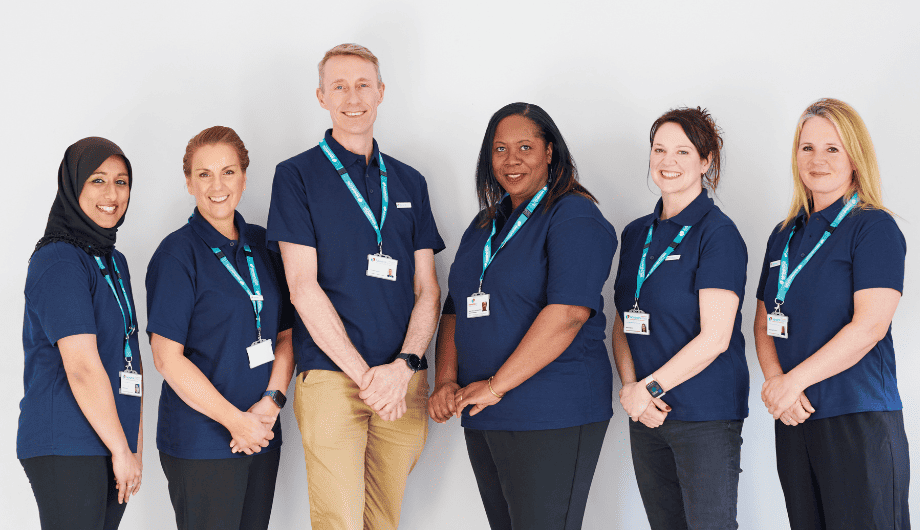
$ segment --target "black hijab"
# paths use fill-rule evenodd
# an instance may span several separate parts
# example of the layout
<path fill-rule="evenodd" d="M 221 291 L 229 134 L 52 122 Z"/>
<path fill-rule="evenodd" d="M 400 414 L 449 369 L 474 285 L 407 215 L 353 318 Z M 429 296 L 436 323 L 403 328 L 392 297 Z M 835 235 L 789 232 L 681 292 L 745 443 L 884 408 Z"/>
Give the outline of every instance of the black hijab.
<path fill-rule="evenodd" d="M 48 244 L 58 241 L 68 242 L 92 255 L 102 256 L 111 253 L 114 248 L 117 229 L 124 221 L 124 214 L 117 222 L 114 228 L 102 228 L 89 218 L 83 211 L 79 204 L 79 198 L 86 180 L 111 156 L 118 155 L 124 160 L 129 176 L 128 184 L 130 188 L 133 183 L 131 165 L 121 149 L 111 141 L 98 137 L 89 137 L 74 143 L 66 151 L 58 172 L 58 188 L 56 197 L 51 209 L 44 235 L 37 243 L 35 251 Z"/>

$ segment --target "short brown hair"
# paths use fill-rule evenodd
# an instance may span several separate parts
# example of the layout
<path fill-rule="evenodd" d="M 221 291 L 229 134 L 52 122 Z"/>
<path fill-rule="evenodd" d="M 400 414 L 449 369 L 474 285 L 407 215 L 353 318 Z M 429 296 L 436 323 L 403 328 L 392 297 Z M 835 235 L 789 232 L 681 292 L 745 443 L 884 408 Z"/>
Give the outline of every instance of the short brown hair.
<path fill-rule="evenodd" d="M 238 157 L 241 169 L 244 173 L 247 169 L 250 162 L 247 150 L 243 142 L 233 129 L 225 126 L 214 126 L 200 132 L 188 142 L 183 159 L 183 171 L 186 177 L 190 177 L 192 169 L 191 166 L 193 156 L 198 149 L 206 145 L 210 145 L 225 144 L 235 149 Z"/>
<path fill-rule="evenodd" d="M 323 72 L 326 62 L 331 58 L 337 56 L 350 55 L 359 57 L 373 64 L 376 72 L 378 85 L 383 83 L 380 71 L 378 58 L 367 48 L 358 44 L 352 43 L 345 43 L 334 47 L 327 51 L 322 59 L 318 64 L 319 84 L 320 90 L 323 90 Z"/>
<path fill-rule="evenodd" d="M 723 144 L 721 130 L 716 124 L 708 110 L 700 107 L 693 108 L 683 107 L 670 110 L 658 118 L 653 124 L 650 131 L 650 144 L 654 144 L 654 137 L 659 127 L 665 123 L 672 122 L 678 124 L 696 149 L 702 160 L 712 157 L 710 167 L 702 177 L 703 184 L 708 188 L 714 191 L 717 187 L 720 179 L 721 169 L 721 151 Z"/>

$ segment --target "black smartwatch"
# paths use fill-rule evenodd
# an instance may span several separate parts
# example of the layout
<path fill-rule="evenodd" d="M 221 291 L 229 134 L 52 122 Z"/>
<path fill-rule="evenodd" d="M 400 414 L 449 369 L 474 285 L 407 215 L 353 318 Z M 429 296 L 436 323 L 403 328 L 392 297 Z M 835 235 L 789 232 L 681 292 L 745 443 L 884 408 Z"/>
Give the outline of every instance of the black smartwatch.
<path fill-rule="evenodd" d="M 287 400 L 286 396 L 282 392 L 278 390 L 270 390 L 263 393 L 262 397 L 269 396 L 272 400 L 279 408 L 283 408 Z"/>
<path fill-rule="evenodd" d="M 659 383 L 653 379 L 651 375 L 643 381 L 646 388 L 653 398 L 659 398 L 665 395 L 665 392 Z"/>
<path fill-rule="evenodd" d="M 401 353 L 396 356 L 397 359 L 404 359 L 411 370 L 415 373 L 422 369 L 422 360 L 419 356 L 414 354 Z"/>

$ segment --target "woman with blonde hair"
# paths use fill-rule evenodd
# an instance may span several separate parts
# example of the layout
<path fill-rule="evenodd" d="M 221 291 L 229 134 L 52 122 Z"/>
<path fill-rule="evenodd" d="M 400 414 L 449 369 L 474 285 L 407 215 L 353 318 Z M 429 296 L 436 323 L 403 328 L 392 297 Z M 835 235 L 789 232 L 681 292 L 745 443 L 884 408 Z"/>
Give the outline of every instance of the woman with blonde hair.
<path fill-rule="evenodd" d="M 765 378 L 761 396 L 775 423 L 777 466 L 792 528 L 909 528 L 908 497 L 909 455 L 897 385 L 891 322 L 903 290 L 906 242 L 893 217 L 882 205 L 879 171 L 871 138 L 859 114 L 845 102 L 827 98 L 808 106 L 799 120 L 794 137 L 792 163 L 795 195 L 788 215 L 769 238 L 757 295 L 758 303 L 754 329 L 757 353 Z M 767 304 L 776 305 L 768 315 Z"/>

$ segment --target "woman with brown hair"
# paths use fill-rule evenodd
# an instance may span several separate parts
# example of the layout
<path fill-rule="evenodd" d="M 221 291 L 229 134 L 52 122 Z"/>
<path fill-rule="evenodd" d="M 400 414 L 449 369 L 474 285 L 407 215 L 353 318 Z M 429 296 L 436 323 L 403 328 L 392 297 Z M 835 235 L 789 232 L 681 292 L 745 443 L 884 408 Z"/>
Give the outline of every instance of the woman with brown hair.
<path fill-rule="evenodd" d="M 266 529 L 269 522 L 279 461 L 281 438 L 279 415 L 293 371 L 293 352 L 291 344 L 292 313 L 280 256 L 266 250 L 264 228 L 246 223 L 236 208 L 247 183 L 248 151 L 233 129 L 217 126 L 204 130 L 189 141 L 183 162 L 188 192 L 195 197 L 197 207 L 187 223 L 164 239 L 151 259 L 147 272 L 148 332 L 157 369 L 164 377 L 159 408 L 157 443 L 179 530 L 221 528 Z"/>
<path fill-rule="evenodd" d="M 621 380 L 620 403 L 630 417 L 630 442 L 637 483 L 652 530 L 737 529 L 737 504 L 742 424 L 748 412 L 749 381 L 740 313 L 746 279 L 747 249 L 737 228 L 706 193 L 715 190 L 721 177 L 721 134 L 710 114 L 701 108 L 675 108 L 656 119 L 650 130 L 649 172 L 662 194 L 653 212 L 632 222 L 624 230 L 614 299 L 617 310 L 613 333 L 614 358 Z"/>

